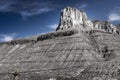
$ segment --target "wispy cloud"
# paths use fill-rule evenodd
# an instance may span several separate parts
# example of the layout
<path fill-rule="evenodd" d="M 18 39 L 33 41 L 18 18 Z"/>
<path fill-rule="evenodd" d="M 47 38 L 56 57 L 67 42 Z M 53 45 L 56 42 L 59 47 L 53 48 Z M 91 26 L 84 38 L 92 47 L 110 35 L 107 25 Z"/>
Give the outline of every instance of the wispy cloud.
<path fill-rule="evenodd" d="M 111 13 L 109 16 L 109 19 L 107 20 L 112 21 L 119 21 L 120 19 L 120 14 L 115 13 Z"/>
<path fill-rule="evenodd" d="M 18 13 L 23 16 L 31 16 L 41 14 L 47 12 L 52 11 L 54 8 L 51 6 L 50 1 L 46 1 L 45 3 L 45 1 L 35 0 L 29 0 L 31 1 L 27 0 L 1 0 L 0 3 L 0 12 L 11 12 Z"/>
<path fill-rule="evenodd" d="M 82 4 L 78 7 L 84 9 L 85 8 L 89 5 L 87 4 Z"/>
<path fill-rule="evenodd" d="M 113 11 L 112 10 L 109 14 L 108 19 L 110 21 L 120 21 L 120 7 L 115 8 Z"/>
<path fill-rule="evenodd" d="M 22 11 L 19 13 L 23 16 L 31 16 L 40 14 L 51 11 L 53 10 L 49 8 L 42 8 L 40 9 L 34 9 L 30 11 Z"/>
<path fill-rule="evenodd" d="M 15 33 L 8 35 L 4 34 L 0 34 L 0 42 L 4 42 L 14 40 L 16 35 L 16 33 Z"/>
<path fill-rule="evenodd" d="M 58 24 L 54 24 L 49 26 L 48 27 L 55 30 L 58 26 Z"/>
<path fill-rule="evenodd" d="M 58 0 L 56 3 L 56 0 L 0 0 L 0 12 L 10 12 L 17 13 L 23 16 L 31 16 L 40 14 L 55 10 L 57 9 L 57 10 L 62 8 L 68 5 L 66 2 L 61 2 L 61 0 Z M 73 5 L 75 7 L 81 8 L 83 9 L 87 7 L 89 5 L 86 3 L 82 3 L 81 5 L 80 1 L 78 1 L 76 2 L 78 3 L 74 2 L 71 4 L 69 5 Z"/>
<path fill-rule="evenodd" d="M 84 9 L 88 7 L 88 5 L 89 4 L 85 3 L 80 4 L 82 3 L 77 3 L 76 2 L 75 7 L 82 9 Z"/>

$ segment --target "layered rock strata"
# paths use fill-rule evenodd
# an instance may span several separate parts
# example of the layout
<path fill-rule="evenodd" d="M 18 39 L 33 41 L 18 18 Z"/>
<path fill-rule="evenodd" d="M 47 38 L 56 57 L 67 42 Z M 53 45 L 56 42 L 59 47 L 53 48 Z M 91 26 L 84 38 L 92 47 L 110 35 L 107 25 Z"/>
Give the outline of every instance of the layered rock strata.
<path fill-rule="evenodd" d="M 58 28 L 56 29 L 57 31 L 44 34 L 29 38 L 23 39 L 14 40 L 9 42 L 0 43 L 0 80 L 119 80 L 120 78 L 119 70 L 120 64 L 119 66 L 120 48 L 120 35 L 118 35 L 119 31 L 119 29 L 111 23 L 107 22 L 96 21 L 92 21 L 87 18 L 86 13 L 80 10 L 74 8 L 68 7 L 67 7 L 62 10 L 60 22 Z"/>

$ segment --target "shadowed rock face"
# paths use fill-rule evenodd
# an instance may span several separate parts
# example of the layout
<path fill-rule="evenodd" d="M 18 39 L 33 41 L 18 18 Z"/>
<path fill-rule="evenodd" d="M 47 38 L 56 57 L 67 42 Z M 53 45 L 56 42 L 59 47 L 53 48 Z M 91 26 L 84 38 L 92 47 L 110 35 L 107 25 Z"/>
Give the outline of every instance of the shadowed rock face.
<path fill-rule="evenodd" d="M 0 80 L 119 80 L 119 68 L 120 46 L 120 36 L 115 32 L 110 31 L 112 27 L 117 27 L 115 26 L 110 26 L 113 24 L 106 22 L 99 22 L 101 21 L 94 22 L 89 20 L 84 12 L 70 7 L 66 7 L 63 11 L 61 17 L 60 25 L 58 26 L 57 31 L 44 34 L 36 36 L 30 38 L 14 40 L 9 42 L 0 43 Z M 90 21 L 90 22 L 94 26 L 87 25 L 86 23 Z M 73 23 L 72 26 L 68 19 L 73 20 Z M 103 76 L 104 78 L 104 74 L 106 76 L 104 79 L 100 77 Z M 74 23 L 74 21 L 77 21 L 78 19 L 78 23 Z M 117 68 L 118 69 L 113 69 L 113 68 Z M 114 64 L 113 66 L 112 68 L 112 64 Z M 98 68 L 100 68 L 99 70 L 98 72 Z M 70 25 L 70 27 L 67 26 Z M 118 61 L 118 63 L 115 62 Z M 101 68 L 104 67 L 104 69 Z"/>

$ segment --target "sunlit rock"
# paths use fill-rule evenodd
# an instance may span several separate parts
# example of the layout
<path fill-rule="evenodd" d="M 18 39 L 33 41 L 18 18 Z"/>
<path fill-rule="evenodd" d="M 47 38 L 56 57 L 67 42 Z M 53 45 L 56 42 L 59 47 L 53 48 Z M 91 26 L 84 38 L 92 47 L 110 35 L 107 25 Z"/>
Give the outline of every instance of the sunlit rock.
<path fill-rule="evenodd" d="M 67 7 L 65 8 L 61 11 L 60 22 L 58 27 L 57 30 L 64 30 L 73 28 L 76 29 L 83 30 L 85 28 L 92 28 L 93 26 L 92 22 L 89 20 L 86 14 L 86 13 L 81 10 L 76 9 L 71 7 Z"/>

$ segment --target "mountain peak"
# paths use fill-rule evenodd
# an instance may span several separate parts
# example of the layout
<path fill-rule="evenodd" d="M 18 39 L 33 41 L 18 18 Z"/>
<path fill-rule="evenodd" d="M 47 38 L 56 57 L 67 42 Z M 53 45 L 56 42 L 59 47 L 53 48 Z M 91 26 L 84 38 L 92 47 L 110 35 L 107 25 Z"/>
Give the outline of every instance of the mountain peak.
<path fill-rule="evenodd" d="M 93 21 L 89 20 L 89 19 L 86 14 L 83 10 L 78 9 L 68 6 L 64 8 L 61 12 L 60 21 L 58 26 L 56 30 L 58 31 L 61 30 L 76 29 L 81 31 L 82 29 L 82 31 L 87 30 L 94 30 L 95 29 L 104 31 L 109 32 L 118 33 L 117 27 L 108 21 L 104 21 L 96 20 Z"/>
<path fill-rule="evenodd" d="M 67 7 L 64 8 L 61 12 L 60 22 L 58 27 L 57 30 L 64 30 L 73 28 L 76 29 L 80 29 L 80 30 L 87 26 L 91 27 L 94 25 L 92 23 L 88 18 L 85 12 L 81 10 L 67 6 Z"/>

